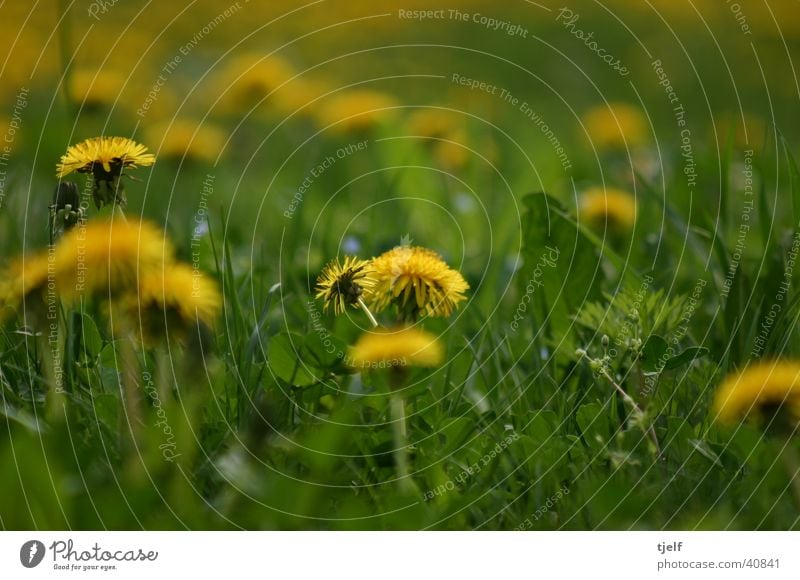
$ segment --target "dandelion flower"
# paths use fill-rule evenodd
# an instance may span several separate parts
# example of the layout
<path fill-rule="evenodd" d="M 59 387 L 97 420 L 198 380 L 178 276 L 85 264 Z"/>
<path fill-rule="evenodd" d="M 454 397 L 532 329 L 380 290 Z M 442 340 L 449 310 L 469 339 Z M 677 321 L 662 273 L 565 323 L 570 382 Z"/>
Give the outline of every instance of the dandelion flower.
<path fill-rule="evenodd" d="M 78 69 L 71 75 L 70 96 L 72 101 L 90 110 L 94 110 L 113 105 L 121 92 L 126 80 L 124 76 L 115 72 L 90 69 Z"/>
<path fill-rule="evenodd" d="M 422 330 L 411 328 L 401 328 L 392 330 L 376 330 L 362 335 L 350 349 L 347 362 L 350 367 L 358 368 L 404 367 L 408 366 L 429 367 L 440 366 L 444 357 L 443 349 L 435 336 Z"/>
<path fill-rule="evenodd" d="M 800 420 L 800 363 L 792 361 L 755 362 L 739 373 L 728 376 L 723 382 L 716 393 L 713 407 L 718 419 L 723 422 L 730 423 L 750 415 L 763 419 L 771 417 L 779 410 L 788 410 L 794 420 Z"/>
<path fill-rule="evenodd" d="M 190 161 L 214 163 L 226 142 L 226 135 L 220 128 L 207 122 L 201 123 L 187 119 L 177 119 L 155 125 L 148 132 L 148 140 L 152 143 L 159 143 L 158 149 L 159 157 L 166 157 L 179 160 L 185 158 Z"/>
<path fill-rule="evenodd" d="M 232 59 L 229 64 L 223 68 L 220 77 L 220 85 L 228 88 L 222 99 L 222 108 L 229 112 L 233 112 L 252 107 L 270 95 L 279 87 L 295 74 L 290 63 L 282 57 L 275 55 L 265 57 L 261 54 L 245 53 Z"/>
<path fill-rule="evenodd" d="M 53 264 L 59 293 L 68 300 L 83 295 L 98 294 L 107 298 L 135 287 L 137 278 L 153 269 L 160 270 L 173 261 L 173 249 L 161 231 L 148 222 L 126 221 L 91 221 L 73 228 L 60 239 L 55 249 Z"/>
<path fill-rule="evenodd" d="M 730 140 L 737 149 L 761 149 L 767 141 L 768 128 L 763 119 L 746 113 L 742 115 L 724 115 L 714 119 L 713 123 L 716 134 L 709 135 L 709 139 L 718 139 L 724 147 Z"/>
<path fill-rule="evenodd" d="M 407 131 L 411 134 L 424 137 L 435 138 L 443 138 L 455 133 L 461 132 L 463 128 L 462 118 L 452 111 L 435 108 L 418 109 L 408 116 L 406 121 Z"/>
<path fill-rule="evenodd" d="M 316 297 L 324 302 L 323 310 L 332 305 L 336 315 L 342 314 L 346 309 L 347 305 L 359 306 L 359 301 L 364 295 L 369 293 L 375 285 L 375 281 L 372 268 L 369 261 L 364 260 L 351 256 L 346 256 L 341 264 L 337 258 L 325 266 L 317 280 L 316 288 L 317 292 Z"/>
<path fill-rule="evenodd" d="M 643 144 L 646 140 L 647 132 L 647 122 L 640 109 L 632 105 L 624 103 L 612 103 L 607 105 L 602 105 L 592 108 L 584 114 L 583 124 L 593 145 L 601 149 L 626 148 Z"/>
<path fill-rule="evenodd" d="M 316 115 L 316 107 L 317 103 L 315 101 L 329 90 L 324 84 L 314 80 L 309 80 L 298 77 L 283 85 L 274 93 L 274 105 L 277 111 L 284 115 L 295 115 L 299 117 L 309 117 Z"/>
<path fill-rule="evenodd" d="M 626 231 L 632 228 L 635 222 L 637 212 L 635 198 L 627 192 L 616 188 L 604 188 L 596 187 L 585 190 L 579 200 L 579 218 L 586 221 L 595 228 L 602 229 L 607 225 L 610 230 L 619 232 Z"/>
<path fill-rule="evenodd" d="M 384 93 L 368 90 L 352 90 L 334 95 L 319 107 L 318 122 L 324 127 L 338 133 L 353 133 L 364 132 L 374 129 L 381 121 L 392 113 L 392 109 L 396 106 L 395 100 Z"/>
<path fill-rule="evenodd" d="M 145 342 L 154 343 L 161 337 L 166 336 L 168 330 L 180 339 L 199 324 L 205 327 L 211 327 L 219 314 L 222 304 L 222 299 L 216 284 L 200 272 L 185 264 L 172 264 L 160 269 L 154 268 L 143 272 L 139 279 L 138 287 L 123 296 L 119 303 L 124 309 L 126 315 L 134 320 L 139 319 Z"/>
<path fill-rule="evenodd" d="M 97 178 L 104 178 L 109 179 L 120 175 L 123 168 L 152 165 L 156 158 L 147 152 L 147 147 L 124 137 L 95 137 L 69 147 L 57 167 L 57 177 L 62 178 L 74 172 L 91 173 Z"/>
<path fill-rule="evenodd" d="M 437 253 L 426 248 L 407 246 L 398 246 L 374 259 L 371 264 L 375 272 L 376 284 L 371 295 L 371 303 L 378 312 L 393 304 L 402 312 L 412 318 L 422 313 L 432 316 L 449 316 L 462 300 L 466 300 L 465 293 L 470 287 L 458 271 L 451 269 Z"/>
<path fill-rule="evenodd" d="M 40 253 L 13 261 L 2 274 L 2 281 L 0 281 L 0 307 L 17 309 L 27 300 L 38 296 L 43 299 L 49 282 L 53 281 L 52 275 L 54 268 L 46 253 Z"/>

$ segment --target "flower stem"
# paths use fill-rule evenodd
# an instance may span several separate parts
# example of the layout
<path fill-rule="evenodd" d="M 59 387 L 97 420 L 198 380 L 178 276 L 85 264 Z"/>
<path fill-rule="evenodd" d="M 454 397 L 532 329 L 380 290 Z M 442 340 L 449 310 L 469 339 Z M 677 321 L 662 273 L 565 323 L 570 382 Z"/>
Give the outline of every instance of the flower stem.
<path fill-rule="evenodd" d="M 607 370 L 603 372 L 603 376 L 608 380 L 621 396 L 624 402 L 630 406 L 635 414 L 640 417 L 644 416 L 644 412 L 636 402 L 613 378 Z M 654 429 L 652 425 L 645 427 L 643 424 L 641 427 L 645 435 L 650 437 L 659 458 L 662 452 Z"/>
<path fill-rule="evenodd" d="M 366 304 L 360 296 L 357 300 L 357 304 L 359 305 L 362 310 L 367 316 L 374 328 L 380 327 L 376 319 L 369 309 Z"/>
<path fill-rule="evenodd" d="M 62 80 L 62 93 L 67 107 L 67 111 L 71 114 L 74 108 L 71 96 L 72 79 L 71 68 L 69 62 L 71 56 L 70 43 L 70 32 L 71 26 L 69 12 L 69 3 L 65 0 L 59 0 L 59 10 L 61 17 L 61 23 L 59 27 L 58 34 L 59 48 L 63 79 Z"/>
<path fill-rule="evenodd" d="M 390 400 L 390 409 L 394 442 L 394 453 L 397 475 L 402 486 L 408 482 L 409 474 L 407 444 L 407 434 L 405 408 L 405 403 L 402 397 L 396 394 L 392 394 Z"/>
<path fill-rule="evenodd" d="M 800 513 L 800 462 L 798 459 L 796 449 L 792 446 L 792 442 L 790 441 L 785 444 L 781 455 L 788 474 L 790 479 L 790 485 L 792 492 L 794 503 L 796 508 Z"/>

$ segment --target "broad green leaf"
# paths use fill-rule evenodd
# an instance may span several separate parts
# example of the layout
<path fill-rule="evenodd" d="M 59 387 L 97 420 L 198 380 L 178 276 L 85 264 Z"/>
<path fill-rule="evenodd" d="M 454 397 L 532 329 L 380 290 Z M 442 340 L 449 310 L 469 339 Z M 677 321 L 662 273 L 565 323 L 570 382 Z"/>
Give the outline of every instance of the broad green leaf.
<path fill-rule="evenodd" d="M 642 369 L 647 372 L 658 372 L 661 370 L 660 365 L 664 364 L 663 358 L 668 349 L 668 345 L 666 341 L 658 335 L 651 335 L 646 341 L 643 346 L 639 357 L 639 361 Z"/>
<path fill-rule="evenodd" d="M 688 347 L 679 354 L 667 360 L 664 366 L 664 370 L 669 370 L 677 368 L 690 363 L 696 359 L 708 355 L 709 351 L 706 347 Z"/>

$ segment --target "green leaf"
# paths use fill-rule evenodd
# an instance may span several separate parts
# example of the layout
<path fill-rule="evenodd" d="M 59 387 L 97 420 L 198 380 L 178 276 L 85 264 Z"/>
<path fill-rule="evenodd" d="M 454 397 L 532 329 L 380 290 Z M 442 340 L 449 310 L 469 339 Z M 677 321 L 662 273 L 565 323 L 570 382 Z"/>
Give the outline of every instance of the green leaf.
<path fill-rule="evenodd" d="M 647 372 L 658 372 L 661 370 L 659 367 L 665 354 L 668 349 L 668 345 L 666 341 L 658 335 L 651 335 L 646 341 L 643 346 L 639 357 L 639 361 L 642 369 Z"/>
<path fill-rule="evenodd" d="M 664 370 L 671 370 L 690 363 L 696 359 L 703 357 L 709 354 L 709 348 L 695 346 L 697 347 L 688 347 L 679 354 L 667 360 L 664 366 Z"/>
<path fill-rule="evenodd" d="M 576 418 L 579 427 L 588 446 L 592 448 L 598 448 L 604 446 L 610 435 L 608 427 L 609 423 L 608 418 L 608 411 L 604 405 L 595 402 L 582 405 L 577 411 Z"/>
<path fill-rule="evenodd" d="M 714 451 L 711 448 L 707 442 L 703 440 L 694 439 L 690 439 L 689 442 L 698 453 L 710 461 L 717 467 L 723 467 L 723 464 L 718 454 Z"/>
<path fill-rule="evenodd" d="M 273 337 L 268 344 L 268 365 L 273 374 L 285 382 L 297 386 L 309 386 L 319 381 L 322 375 L 320 369 L 311 364 L 309 360 L 304 360 L 303 354 L 305 341 L 301 335 L 294 333 L 282 333 Z M 305 359 L 311 358 L 306 356 Z"/>

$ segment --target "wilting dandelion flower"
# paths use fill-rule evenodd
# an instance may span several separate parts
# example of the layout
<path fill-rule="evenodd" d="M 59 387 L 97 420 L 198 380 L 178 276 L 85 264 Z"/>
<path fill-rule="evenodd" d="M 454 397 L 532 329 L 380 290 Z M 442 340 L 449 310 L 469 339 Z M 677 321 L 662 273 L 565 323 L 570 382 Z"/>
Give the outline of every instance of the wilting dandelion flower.
<path fill-rule="evenodd" d="M 383 119 L 392 114 L 392 110 L 396 105 L 395 100 L 388 95 L 377 91 L 367 90 L 351 90 L 333 95 L 320 106 L 318 113 L 318 121 L 324 127 L 338 133 L 351 133 L 364 132 L 374 129 Z"/>
<path fill-rule="evenodd" d="M 762 420 L 771 418 L 779 411 L 786 411 L 793 422 L 800 420 L 800 363 L 792 361 L 770 361 L 751 364 L 742 371 L 728 376 L 720 386 L 715 395 L 713 408 L 719 421 L 730 423 L 748 416 L 752 416 Z"/>
<path fill-rule="evenodd" d="M 376 330 L 363 334 L 351 348 L 346 362 L 353 368 L 375 368 L 416 366 L 421 367 L 435 367 L 441 364 L 444 356 L 443 349 L 435 336 L 422 330 L 407 327 L 391 330 Z"/>
<path fill-rule="evenodd" d="M 587 111 L 583 118 L 583 124 L 593 145 L 601 149 L 614 148 L 625 148 L 640 145 L 646 141 L 647 131 L 647 122 L 640 109 L 632 105 L 624 103 L 612 103 L 605 105 L 599 105 Z"/>
<path fill-rule="evenodd" d="M 323 300 L 323 310 L 332 306 L 335 314 L 340 315 L 345 312 L 347 306 L 362 307 L 364 296 L 369 294 L 375 284 L 374 272 L 369 261 L 346 255 L 342 264 L 336 258 L 325 266 L 317 280 L 316 287 L 317 292 L 316 297 Z"/>
<path fill-rule="evenodd" d="M 637 212 L 635 198 L 627 192 L 619 189 L 594 187 L 585 190 L 579 200 L 579 219 L 587 221 L 593 228 L 602 229 L 607 226 L 611 231 L 623 232 L 631 229 L 635 223 Z"/>
<path fill-rule="evenodd" d="M 53 264 L 59 294 L 67 300 L 82 295 L 96 294 L 109 298 L 119 293 L 128 291 L 136 285 L 137 277 L 153 270 L 160 270 L 173 261 L 173 248 L 160 230 L 146 222 L 116 220 L 112 221 L 90 221 L 84 226 L 80 225 L 67 232 L 56 245 Z"/>
<path fill-rule="evenodd" d="M 218 127 L 209 123 L 200 123 L 187 119 L 177 119 L 173 121 L 163 122 L 152 127 L 147 133 L 149 142 L 154 144 L 158 143 L 159 158 L 166 157 L 178 160 L 184 158 L 190 161 L 214 163 L 223 148 L 226 140 L 226 134 Z"/>
<path fill-rule="evenodd" d="M 469 285 L 458 271 L 451 269 L 437 253 L 426 248 L 407 246 L 397 246 L 374 259 L 371 264 L 375 272 L 376 284 L 371 295 L 370 303 L 376 310 L 380 311 L 393 304 L 408 318 L 415 318 L 421 313 L 433 316 L 449 316 L 466 297 L 464 293 L 469 289 Z"/>
<path fill-rule="evenodd" d="M 124 205 L 124 199 L 118 179 L 125 168 L 152 165 L 156 157 L 148 153 L 145 146 L 124 137 L 95 137 L 69 147 L 57 167 L 57 177 L 62 178 L 74 172 L 90 173 L 94 180 L 94 199 L 98 208 L 116 201 Z"/>
<path fill-rule="evenodd" d="M 160 269 L 152 268 L 143 272 L 139 279 L 138 286 L 133 288 L 123 296 L 119 302 L 129 319 L 141 321 L 141 327 L 145 341 L 149 343 L 155 342 L 169 333 L 179 338 L 184 336 L 199 324 L 205 327 L 211 327 L 220 312 L 222 301 L 217 285 L 202 273 L 185 264 L 170 264 Z"/>

